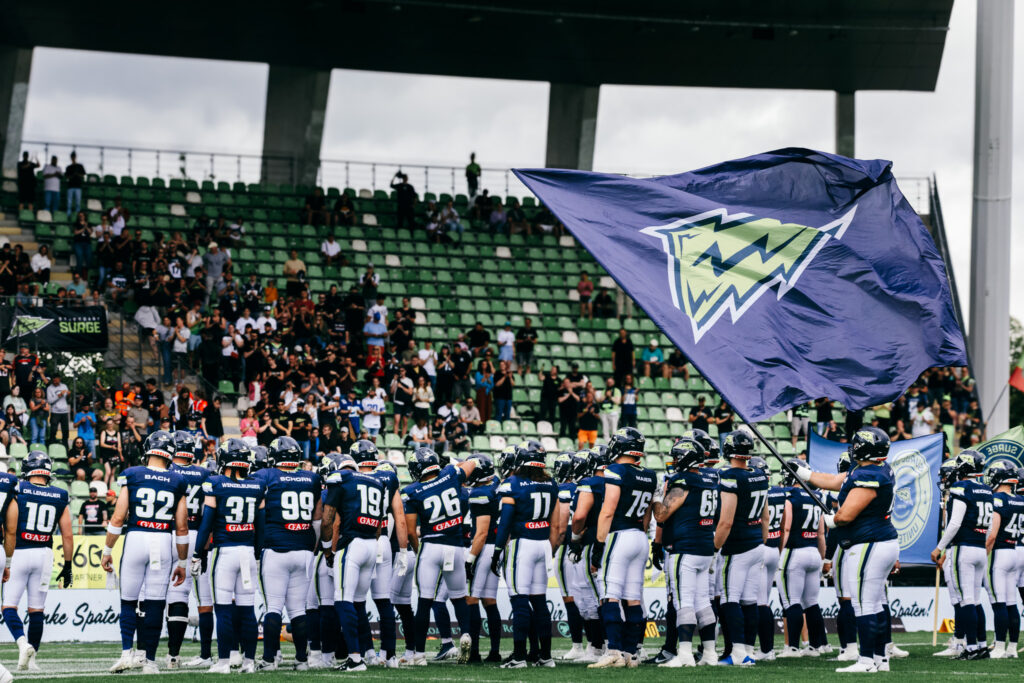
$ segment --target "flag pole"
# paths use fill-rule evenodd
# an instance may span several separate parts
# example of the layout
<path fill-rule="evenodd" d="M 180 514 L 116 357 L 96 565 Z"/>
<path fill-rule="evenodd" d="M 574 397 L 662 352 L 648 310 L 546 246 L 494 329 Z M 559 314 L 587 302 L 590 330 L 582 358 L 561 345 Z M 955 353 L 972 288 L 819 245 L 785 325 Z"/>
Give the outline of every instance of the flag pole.
<path fill-rule="evenodd" d="M 751 430 L 754 435 L 768 450 L 779 462 L 784 470 L 793 477 L 798 484 L 826 514 L 831 514 L 832 511 L 823 503 L 815 492 L 798 476 L 796 472 L 782 457 L 775 448 L 761 433 L 755 425 L 744 419 L 744 424 Z"/>
<path fill-rule="evenodd" d="M 935 589 L 933 607 L 933 630 L 932 647 L 937 646 L 938 621 L 940 585 L 940 567 L 936 563 L 935 576 Z M 946 497 L 944 494 L 940 499 L 940 529 L 945 526 L 945 520 L 946 514 L 945 505 Z"/>
<path fill-rule="evenodd" d="M 996 408 L 1000 403 L 1006 394 L 1010 385 L 1008 381 L 1003 386 L 1002 390 L 990 409 L 990 410 L 983 423 L 983 434 L 987 434 L 987 426 L 989 421 L 994 413 Z"/>

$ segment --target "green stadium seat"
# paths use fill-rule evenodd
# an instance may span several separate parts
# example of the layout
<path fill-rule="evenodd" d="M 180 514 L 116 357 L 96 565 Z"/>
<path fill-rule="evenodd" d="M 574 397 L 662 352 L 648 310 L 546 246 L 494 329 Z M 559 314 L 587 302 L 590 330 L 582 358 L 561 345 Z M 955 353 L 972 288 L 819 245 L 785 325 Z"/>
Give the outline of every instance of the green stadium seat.
<path fill-rule="evenodd" d="M 48 448 L 48 454 L 51 460 L 58 461 L 67 461 L 67 452 L 65 447 L 61 444 L 57 443 L 52 443 Z"/>

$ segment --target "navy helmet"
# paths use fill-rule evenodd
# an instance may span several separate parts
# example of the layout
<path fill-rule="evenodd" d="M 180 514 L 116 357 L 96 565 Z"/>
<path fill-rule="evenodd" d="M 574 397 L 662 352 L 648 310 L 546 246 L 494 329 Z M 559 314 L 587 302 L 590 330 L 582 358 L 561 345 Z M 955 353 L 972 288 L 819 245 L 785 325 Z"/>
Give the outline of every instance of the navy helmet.
<path fill-rule="evenodd" d="M 175 444 L 173 436 L 168 432 L 164 430 L 157 430 L 150 434 L 146 439 L 144 446 L 144 452 L 146 456 L 156 456 L 164 458 L 169 462 L 173 459 L 175 450 Z"/>
<path fill-rule="evenodd" d="M 546 467 L 546 451 L 539 441 L 533 440 L 529 440 L 516 445 L 515 460 L 515 468 L 517 471 L 523 468 L 529 467 L 536 468 L 542 468 Z"/>
<path fill-rule="evenodd" d="M 1016 485 L 1018 482 L 1018 475 L 1017 468 L 1013 466 L 1010 462 L 1004 460 L 1000 460 L 992 463 L 988 468 L 985 473 L 987 483 L 993 490 L 1002 485 Z"/>
<path fill-rule="evenodd" d="M 26 457 L 22 465 L 22 477 L 27 480 L 31 477 L 38 476 L 45 477 L 48 481 L 52 476 L 52 461 L 46 452 L 41 450 L 32 450 Z"/>
<path fill-rule="evenodd" d="M 182 430 L 176 430 L 172 435 L 174 446 L 174 458 L 184 459 L 190 462 L 194 461 L 195 457 L 197 439 L 192 433 Z"/>
<path fill-rule="evenodd" d="M 471 486 L 481 485 L 495 475 L 495 466 L 491 457 L 483 453 L 475 452 L 470 454 L 469 459 L 475 459 L 477 462 L 475 467 L 467 478 L 467 484 Z"/>
<path fill-rule="evenodd" d="M 937 484 L 939 489 L 944 492 L 948 490 L 957 480 L 957 464 L 955 458 L 951 458 L 943 461 L 938 470 L 938 480 Z"/>
<path fill-rule="evenodd" d="M 683 437 L 676 440 L 669 453 L 669 457 L 673 467 L 676 472 L 680 472 L 701 467 L 706 459 L 707 453 L 703 445 L 696 439 L 687 437 Z"/>
<path fill-rule="evenodd" d="M 735 430 L 726 434 L 723 440 L 723 444 L 721 450 L 723 456 L 727 458 L 750 458 L 753 453 L 754 447 L 754 443 L 750 434 L 744 430 Z"/>
<path fill-rule="evenodd" d="M 613 461 L 621 457 L 632 457 L 637 463 L 644 456 L 645 448 L 645 439 L 642 433 L 637 429 L 633 427 L 626 427 L 616 431 L 610 440 L 608 448 L 610 456 Z"/>
<path fill-rule="evenodd" d="M 361 439 L 352 444 L 349 450 L 349 454 L 360 467 L 376 467 L 380 459 L 378 450 L 376 446 L 371 440 Z"/>
<path fill-rule="evenodd" d="M 238 438 L 230 438 L 221 443 L 217 451 L 217 461 L 220 472 L 224 474 L 229 468 L 239 470 L 246 474 L 252 469 L 254 462 L 253 453 L 248 444 Z"/>
<path fill-rule="evenodd" d="M 751 456 L 748 461 L 748 465 L 750 469 L 759 471 L 765 474 L 769 474 L 769 467 L 767 462 L 762 456 Z"/>
<path fill-rule="evenodd" d="M 516 451 L 517 447 L 514 445 L 507 445 L 501 452 L 498 457 L 497 469 L 498 473 L 501 478 L 506 478 L 514 471 L 515 467 Z"/>
<path fill-rule="evenodd" d="M 282 436 L 274 439 L 266 450 L 267 460 L 268 467 L 280 467 L 295 468 L 300 466 L 301 462 L 304 458 L 304 452 L 302 448 L 295 439 L 288 436 Z"/>
<path fill-rule="evenodd" d="M 984 456 L 978 451 L 974 449 L 965 449 L 960 451 L 954 458 L 957 480 L 960 480 L 977 477 L 982 475 L 984 471 Z"/>
<path fill-rule="evenodd" d="M 317 472 L 322 478 L 326 479 L 327 476 L 339 469 L 341 454 L 336 452 L 334 453 L 325 454 L 321 459 L 317 466 Z"/>
<path fill-rule="evenodd" d="M 575 452 L 571 451 L 562 451 L 555 459 L 553 465 L 553 476 L 558 483 L 566 483 L 574 480 L 575 470 L 575 461 L 574 463 Z"/>
<path fill-rule="evenodd" d="M 251 447 L 253 463 L 249 474 L 254 474 L 255 472 L 273 467 L 268 454 L 268 449 L 262 445 Z"/>
<path fill-rule="evenodd" d="M 427 447 L 421 447 L 416 449 L 408 463 L 408 468 L 411 476 L 414 480 L 419 481 L 426 475 L 438 472 L 441 468 L 439 455 L 432 449 Z"/>
<path fill-rule="evenodd" d="M 889 453 L 890 439 L 884 431 L 876 427 L 866 426 L 857 430 L 853 435 L 850 442 L 849 450 L 852 460 L 856 462 L 868 461 L 873 462 L 884 462 Z"/>

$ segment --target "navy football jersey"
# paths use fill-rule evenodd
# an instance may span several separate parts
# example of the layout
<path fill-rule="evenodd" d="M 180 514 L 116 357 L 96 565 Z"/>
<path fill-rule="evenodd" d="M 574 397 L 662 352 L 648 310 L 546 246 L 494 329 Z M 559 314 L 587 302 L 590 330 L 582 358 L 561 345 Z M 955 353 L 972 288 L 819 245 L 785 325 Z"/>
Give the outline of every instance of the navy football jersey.
<path fill-rule="evenodd" d="M 764 543 L 767 547 L 780 548 L 781 538 L 782 521 L 786 497 L 786 490 L 778 486 L 770 486 L 768 490 L 768 494 L 766 502 L 766 508 L 768 512 L 768 529 L 767 538 Z"/>
<path fill-rule="evenodd" d="M 996 537 L 995 548 L 1014 548 L 1021 541 L 1022 525 L 1024 525 L 1024 497 L 1008 493 L 993 493 L 993 508 L 995 512 L 1000 514 L 1000 525 Z"/>
<path fill-rule="evenodd" d="M 697 472 L 684 471 L 674 474 L 668 481 L 668 493 L 677 488 L 687 494 L 685 500 L 664 523 L 662 542 L 670 552 L 709 556 L 714 554 L 715 515 L 719 505 L 718 481 L 712 469 L 702 469 Z M 666 536 L 670 539 L 667 543 Z"/>
<path fill-rule="evenodd" d="M 464 532 L 462 527 L 464 514 L 463 507 L 462 484 L 466 478 L 464 471 L 453 465 L 448 465 L 442 469 L 437 477 L 427 482 L 421 482 L 405 489 L 407 501 L 406 510 L 407 514 L 416 514 L 420 541 L 459 546 L 464 544 Z"/>
<path fill-rule="evenodd" d="M 181 466 L 173 463 L 169 469 L 180 474 L 185 478 L 187 484 L 186 495 L 186 505 L 188 513 L 188 529 L 198 531 L 202 518 L 204 502 L 204 494 L 202 490 L 202 485 L 209 477 L 211 473 L 207 468 L 196 465 Z"/>
<path fill-rule="evenodd" d="M 187 494 L 187 482 L 180 473 L 169 470 L 161 470 L 143 466 L 135 466 L 124 470 L 118 479 L 118 486 L 127 487 L 129 504 L 129 511 L 124 531 L 171 532 L 174 528 L 174 519 L 179 500 Z"/>
<path fill-rule="evenodd" d="M 594 475 L 580 481 L 577 487 L 576 495 L 571 510 L 574 514 L 581 493 L 590 493 L 593 497 L 593 503 L 586 518 L 582 540 L 583 545 L 590 545 L 596 541 L 597 525 L 604 498 L 605 481 L 603 476 Z"/>
<path fill-rule="evenodd" d="M 876 491 L 876 496 L 850 524 L 846 525 L 840 542 L 844 548 L 857 544 L 898 539 L 898 535 L 891 521 L 891 514 L 894 502 L 895 477 L 890 466 L 884 463 L 880 465 L 860 465 L 849 473 L 839 493 L 839 502 L 840 508 L 853 488 L 864 488 Z M 982 546 L 984 539 L 984 531 L 982 537 Z"/>
<path fill-rule="evenodd" d="M 802 488 L 797 486 L 787 489 L 787 497 L 790 503 L 792 515 L 786 548 L 816 547 L 818 542 L 818 531 L 822 510 Z"/>
<path fill-rule="evenodd" d="M 493 544 L 495 540 L 498 523 L 500 519 L 500 500 L 501 496 L 497 494 L 499 483 L 496 479 L 488 484 L 476 487 L 470 490 L 469 497 L 470 511 L 473 518 L 478 519 L 485 516 L 489 517 L 489 526 L 486 543 Z"/>
<path fill-rule="evenodd" d="M 537 540 L 547 540 L 550 536 L 550 519 L 559 495 L 558 486 L 552 480 L 537 482 L 517 476 L 513 476 L 501 483 L 497 490 L 499 498 L 512 498 L 514 509 L 510 532 L 511 539 L 523 538 Z M 508 503 L 502 501 L 503 505 Z"/>
<path fill-rule="evenodd" d="M 68 491 L 52 486 L 38 486 L 27 481 L 22 481 L 19 487 L 17 501 L 19 515 L 16 542 L 16 549 L 43 547 L 52 548 L 52 536 L 57 531 L 60 519 L 69 502 Z"/>
<path fill-rule="evenodd" d="M 263 531 L 263 545 L 265 549 L 281 552 L 300 550 L 313 550 L 317 539 L 312 525 L 315 507 L 322 487 L 319 475 L 313 472 L 298 469 L 289 473 L 273 467 L 254 473 L 252 480 L 259 482 L 264 488 L 265 527 Z"/>
<path fill-rule="evenodd" d="M 216 498 L 216 508 L 211 512 L 215 515 L 212 530 L 212 547 L 245 546 L 255 546 L 256 535 L 255 526 L 257 512 L 264 497 L 262 484 L 252 479 L 236 480 L 223 475 L 211 475 L 203 485 L 204 494 Z M 209 510 L 203 514 L 211 514 Z"/>
<path fill-rule="evenodd" d="M 951 511 L 954 499 L 962 501 L 966 507 L 966 512 L 960 527 L 951 544 L 969 546 L 984 547 L 987 530 L 991 523 L 993 512 L 993 495 L 991 489 L 975 479 L 968 479 L 957 482 L 950 487 L 947 503 L 947 520 Z"/>
<path fill-rule="evenodd" d="M 629 529 L 644 530 L 644 517 L 650 506 L 657 483 L 656 476 L 651 470 L 632 464 L 613 463 L 605 468 L 605 486 L 617 486 L 621 489 L 609 532 Z"/>
<path fill-rule="evenodd" d="M 20 482 L 18 478 L 8 473 L 0 473 L 0 529 L 5 524 L 7 511 L 10 503 L 16 500 L 18 488 Z"/>
<path fill-rule="evenodd" d="M 325 503 L 335 509 L 340 520 L 340 528 L 338 538 L 339 548 L 353 538 L 376 539 L 381 531 L 386 517 L 386 491 L 384 483 L 372 473 L 360 473 L 344 469 L 329 475 L 329 486 Z"/>
<path fill-rule="evenodd" d="M 748 469 L 732 467 L 720 471 L 720 492 L 725 493 L 733 493 L 738 496 L 731 530 L 721 550 L 723 555 L 730 555 L 742 553 L 762 544 L 762 515 L 767 501 L 769 484 L 767 475 L 759 471 Z"/>

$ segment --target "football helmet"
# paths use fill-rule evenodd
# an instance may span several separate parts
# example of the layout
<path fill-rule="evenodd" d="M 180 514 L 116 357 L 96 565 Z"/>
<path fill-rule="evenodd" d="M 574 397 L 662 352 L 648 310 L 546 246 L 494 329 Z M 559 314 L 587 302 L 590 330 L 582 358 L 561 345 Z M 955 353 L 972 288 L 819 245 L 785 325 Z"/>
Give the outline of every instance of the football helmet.
<path fill-rule="evenodd" d="M 299 467 L 304 457 L 304 451 L 295 439 L 288 436 L 282 436 L 274 439 L 266 450 L 268 467 L 287 467 L 292 468 Z"/>
<path fill-rule="evenodd" d="M 429 474 L 438 472 L 441 468 L 439 455 L 432 449 L 425 447 L 416 448 L 408 464 L 408 468 L 411 476 L 414 480 L 419 481 L 425 476 Z"/>
<path fill-rule="evenodd" d="M 743 430 L 735 430 L 726 434 L 723 440 L 721 451 L 722 455 L 727 458 L 747 458 L 751 457 L 754 447 L 754 443 L 752 438 L 749 433 Z"/>
<path fill-rule="evenodd" d="M 48 481 L 52 476 L 52 461 L 46 452 L 41 450 L 32 450 L 26 457 L 22 465 L 22 470 L 21 475 L 24 480 L 34 476 L 40 476 L 45 477 Z"/>
<path fill-rule="evenodd" d="M 854 462 L 868 461 L 873 462 L 884 462 L 889 453 L 890 439 L 884 431 L 876 427 L 868 426 L 859 429 L 852 436 L 849 448 L 850 456 Z"/>
<path fill-rule="evenodd" d="M 702 466 L 707 456 L 707 452 L 703 445 L 698 440 L 688 437 L 683 437 L 676 440 L 669 453 L 669 457 L 676 472 L 682 472 L 691 469 L 698 468 Z"/>
<path fill-rule="evenodd" d="M 361 439 L 353 444 L 348 451 L 359 467 L 376 467 L 379 462 L 379 452 L 376 446 L 372 441 Z"/>
<path fill-rule="evenodd" d="M 618 430 L 612 437 L 608 447 L 610 458 L 613 461 L 621 457 L 632 457 L 637 463 L 644 456 L 645 446 L 645 439 L 641 432 L 637 429 L 632 427 L 626 427 Z"/>
<path fill-rule="evenodd" d="M 238 438 L 230 438 L 222 442 L 217 451 L 217 463 L 221 474 L 226 474 L 228 469 L 234 469 L 242 471 L 246 476 L 252 468 L 254 463 L 254 459 L 252 450 L 247 443 Z"/>
<path fill-rule="evenodd" d="M 172 435 L 174 446 L 174 458 L 184 459 L 190 462 L 194 461 L 196 448 L 196 437 L 192 434 L 183 430 L 176 430 Z"/>
<path fill-rule="evenodd" d="M 175 445 L 173 436 L 168 432 L 164 430 L 157 430 L 150 434 L 146 439 L 144 446 L 144 452 L 146 456 L 158 456 L 164 458 L 169 462 L 173 459 L 173 455 L 175 451 Z"/>

